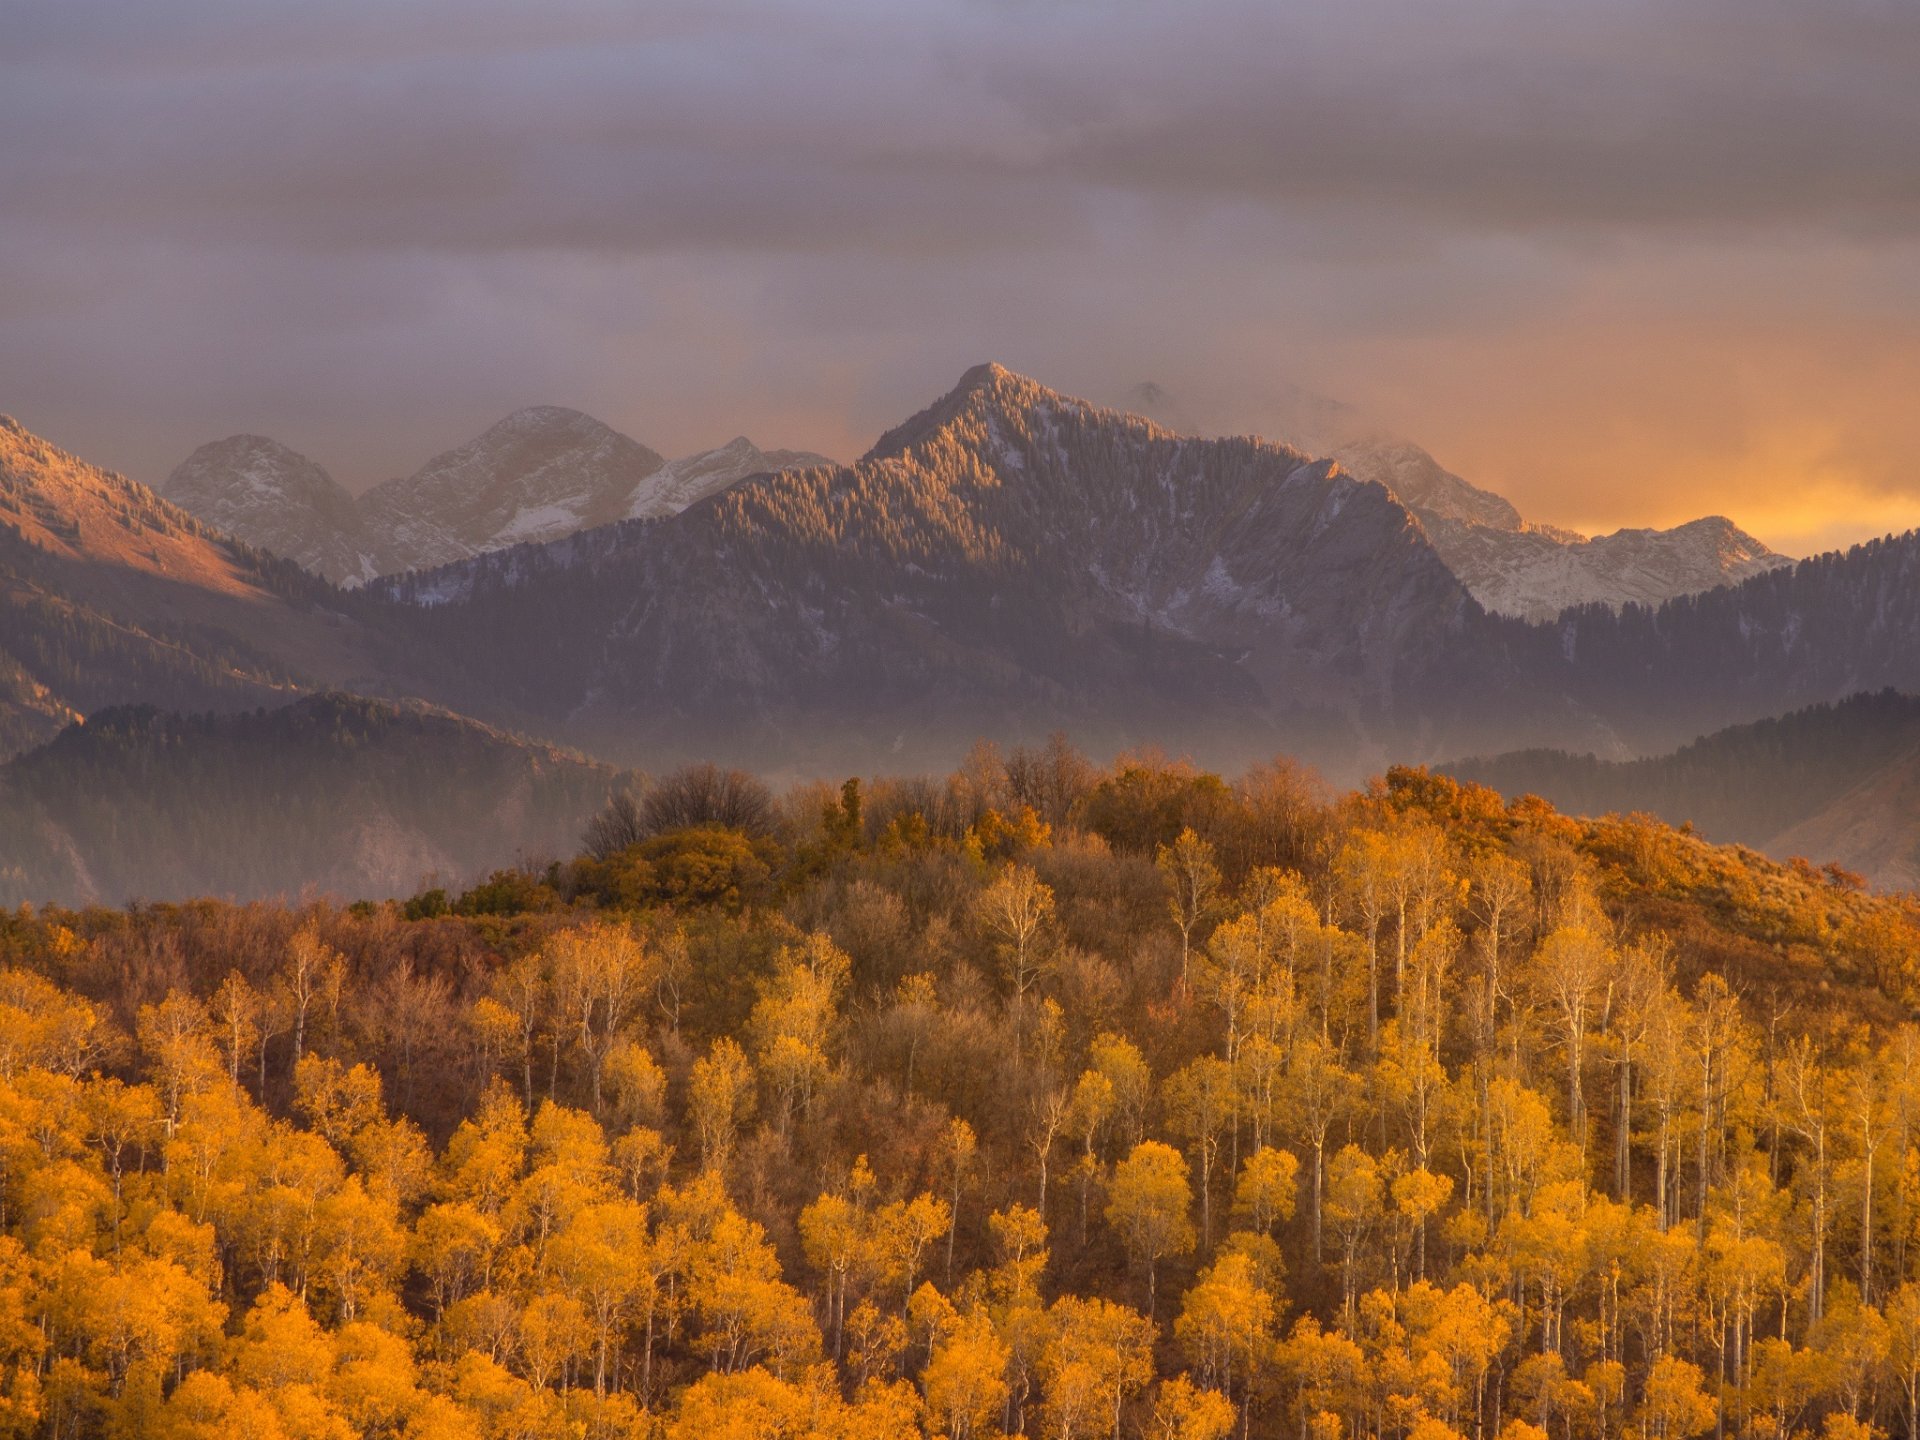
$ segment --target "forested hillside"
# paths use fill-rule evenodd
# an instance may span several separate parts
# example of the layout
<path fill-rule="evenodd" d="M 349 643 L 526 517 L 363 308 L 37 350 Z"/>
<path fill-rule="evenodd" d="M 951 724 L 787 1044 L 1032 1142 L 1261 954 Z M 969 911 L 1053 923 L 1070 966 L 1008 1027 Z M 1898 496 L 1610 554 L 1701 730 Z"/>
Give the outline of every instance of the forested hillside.
<path fill-rule="evenodd" d="M 1675 825 L 1691 824 L 1712 840 L 1745 843 L 1784 858 L 1814 838 L 1801 828 L 1818 826 L 1835 806 L 1845 805 L 1855 817 L 1873 804 L 1849 796 L 1920 750 L 1920 698 L 1884 690 L 1709 734 L 1667 755 L 1617 762 L 1558 750 L 1532 750 L 1454 762 L 1443 768 L 1458 778 L 1488 785 L 1509 796 L 1536 793 L 1571 814 L 1647 811 Z M 1819 849 L 1820 859 L 1837 859 L 1886 883 L 1909 888 L 1917 877 L 1907 862 L 1913 831 L 1911 808 L 1863 845 L 1846 845 L 1846 854 Z"/>
<path fill-rule="evenodd" d="M 1920 1031 L 1905 1022 L 1920 987 L 1920 924 L 1908 902 L 1632 819 L 1584 822 L 1413 770 L 1336 801 L 1284 764 L 1229 781 L 1149 758 L 1098 771 L 1059 743 L 1003 757 L 982 749 L 954 777 L 769 793 L 749 777 L 695 769 L 601 813 L 578 860 L 390 904 L 0 912 L 0 1433 L 70 1437 L 1063 1437 L 1612 1440 L 1913 1434 L 1920 1379 Z"/>
<path fill-rule="evenodd" d="M 344 613 L 338 592 L 298 567 L 225 538 L 143 486 L 89 464 L 0 415 L 0 758 L 47 740 L 74 718 L 116 705 L 147 704 L 180 709 L 230 709 L 285 702 L 303 688 L 328 681 L 373 687 L 385 669 L 404 670 L 385 642 Z"/>
<path fill-rule="evenodd" d="M 318 894 L 360 898 L 410 894 L 431 876 L 459 885 L 515 859 L 569 854 L 583 824 L 621 782 L 615 770 L 428 708 L 325 693 L 273 711 L 183 715 L 145 706 L 108 709 L 68 728 L 46 746 L 0 765 L 0 904 L 167 899 L 206 894 L 240 899 Z"/>

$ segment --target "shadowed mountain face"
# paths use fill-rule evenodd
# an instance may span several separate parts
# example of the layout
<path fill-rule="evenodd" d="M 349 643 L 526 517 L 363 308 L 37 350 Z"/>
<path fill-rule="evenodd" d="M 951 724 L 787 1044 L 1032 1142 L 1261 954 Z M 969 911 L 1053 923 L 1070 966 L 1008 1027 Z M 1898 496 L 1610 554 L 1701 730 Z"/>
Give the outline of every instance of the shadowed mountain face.
<path fill-rule="evenodd" d="M 350 899 L 410 895 L 428 883 L 460 885 L 527 857 L 557 858 L 575 853 L 585 822 L 604 804 L 619 775 L 610 769 L 442 712 L 328 693 L 273 711 L 186 716 L 140 707 L 109 709 L 0 767 L 0 902 L 121 903 L 133 898 L 209 894 L 240 899 L 327 893 Z"/>
<path fill-rule="evenodd" d="M 1673 825 L 1692 824 L 1710 841 L 1744 843 L 1779 859 L 1800 856 L 1838 863 L 1884 886 L 1915 887 L 1920 877 L 1920 698 L 1884 691 L 1715 732 L 1666 755 L 1625 762 L 1544 749 L 1457 761 L 1443 767 L 1450 775 L 1492 786 L 1508 797 L 1536 793 L 1569 814 L 1650 813 Z"/>
<path fill-rule="evenodd" d="M 571 733 L 592 744 L 650 742 L 811 749 L 907 743 L 944 751 L 976 734 L 1030 735 L 1066 724 L 1096 743 L 1183 736 L 1191 746 L 1353 743 L 1400 710 L 1403 686 L 1417 694 L 1479 611 L 1392 497 L 1286 448 L 1248 440 L 1194 441 L 1057 394 L 996 367 L 978 367 L 941 401 L 882 438 L 860 463 L 754 478 L 663 522 L 607 528 L 544 547 L 515 549 L 375 589 L 424 608 L 430 649 L 451 659 L 471 687 L 450 698 L 456 705 L 496 703 L 566 716 Z"/>

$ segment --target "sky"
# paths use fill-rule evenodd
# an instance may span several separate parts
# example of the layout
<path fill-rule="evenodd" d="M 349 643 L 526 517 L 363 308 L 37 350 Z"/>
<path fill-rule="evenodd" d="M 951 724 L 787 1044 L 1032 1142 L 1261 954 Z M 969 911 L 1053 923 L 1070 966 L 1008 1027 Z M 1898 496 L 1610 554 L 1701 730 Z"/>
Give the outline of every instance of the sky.
<path fill-rule="evenodd" d="M 749 436 L 847 459 L 989 358 L 1074 394 L 1111 402 L 1151 379 L 1212 427 L 1286 436 L 1300 390 L 1335 397 L 1541 520 L 1596 532 L 1723 512 L 1784 552 L 1802 554 L 1920 523 L 1920 7 L 1909 0 L 1187 0 L 539 0 L 9 0 L 0 50 L 0 410 L 85 457 L 155 482 L 200 442 L 243 430 L 274 435 L 357 489 L 411 469 L 522 404 L 571 404 L 672 455 Z"/>

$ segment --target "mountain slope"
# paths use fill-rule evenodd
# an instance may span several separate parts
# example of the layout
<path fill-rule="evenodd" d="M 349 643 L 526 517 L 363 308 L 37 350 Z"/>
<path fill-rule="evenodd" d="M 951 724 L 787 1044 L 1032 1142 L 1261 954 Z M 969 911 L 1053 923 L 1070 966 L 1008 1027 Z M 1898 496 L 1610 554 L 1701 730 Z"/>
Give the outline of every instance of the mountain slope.
<path fill-rule="evenodd" d="M 435 457 L 411 476 L 378 486 L 357 501 L 317 464 L 266 437 L 243 435 L 204 445 L 171 473 L 162 488 L 167 497 L 214 528 L 284 558 L 339 585 L 358 585 L 378 575 L 431 567 L 516 543 L 547 540 L 617 520 L 668 516 L 753 474 L 832 463 L 820 456 L 792 450 L 763 451 L 742 435 L 724 446 L 670 461 L 585 414 L 556 406 L 519 410 L 471 442 Z"/>
<path fill-rule="evenodd" d="M 180 899 L 206 894 L 245 898 L 324 892 L 352 899 L 413 894 L 426 881 L 461 883 L 522 857 L 572 854 L 586 820 L 604 804 L 618 773 L 544 746 L 530 744 L 444 712 L 325 693 L 273 711 L 184 716 L 142 707 L 109 709 L 0 767 L 0 904 Z"/>
<path fill-rule="evenodd" d="M 1744 843 L 1780 859 L 1799 854 L 1819 862 L 1835 861 L 1884 885 L 1912 886 L 1920 878 L 1920 698 L 1886 690 L 1711 733 L 1667 755 L 1622 762 L 1552 750 L 1533 750 L 1451 763 L 1441 768 L 1458 778 L 1488 785 L 1508 796 L 1536 793 L 1567 813 L 1591 815 L 1643 811 L 1676 825 L 1690 823 L 1712 841 Z"/>
<path fill-rule="evenodd" d="M 386 663 L 379 640 L 338 606 L 338 592 L 298 570 L 221 536 L 145 487 L 92 466 L 0 417 L 0 754 L 44 738 L 72 718 L 102 706 L 140 700 L 188 708 L 224 708 L 286 698 L 300 683 L 377 684 Z"/>
<path fill-rule="evenodd" d="M 1792 563 L 1721 517 L 1710 516 L 1669 529 L 1626 529 L 1593 538 L 1535 528 L 1504 530 L 1423 516 L 1436 545 L 1455 573 L 1490 611 L 1549 622 L 1568 609 L 1590 604 L 1655 606 L 1670 599 L 1728 585 Z"/>
<path fill-rule="evenodd" d="M 678 512 L 753 475 L 833 465 L 833 461 L 814 453 L 781 449 L 764 452 L 743 435 L 720 447 L 668 462 L 636 487 L 626 508 L 626 519 L 660 518 Z"/>
<path fill-rule="evenodd" d="M 1792 563 L 1721 517 L 1709 517 L 1669 529 L 1628 529 L 1593 538 L 1559 527 L 1525 521 L 1509 501 L 1446 470 L 1425 448 L 1367 427 L 1349 406 L 1294 390 L 1279 401 L 1278 429 L 1301 449 L 1334 459 L 1349 473 L 1384 485 L 1417 515 L 1453 572 L 1489 612 L 1539 621 L 1551 621 L 1567 608 L 1591 604 L 1647 606 L 1732 583 Z M 1193 416 L 1160 386 L 1146 384 L 1129 391 L 1129 408 L 1190 433 L 1202 433 Z"/>
<path fill-rule="evenodd" d="M 512 715 L 558 715 L 582 741 L 633 746 L 643 740 L 805 753 L 813 735 L 840 749 L 878 742 L 949 748 L 979 733 L 1039 733 L 1069 723 L 1099 742 L 1181 732 L 1183 744 L 1267 744 L 1280 732 L 1311 748 L 1337 735 L 1344 746 L 1384 718 L 1402 722 L 1402 687 L 1436 704 L 1438 657 L 1479 613 L 1406 511 L 1385 492 L 1286 448 L 1246 439 L 1195 441 L 1058 394 L 997 367 L 977 367 L 945 398 L 884 437 L 860 463 L 752 478 L 669 519 L 592 531 L 545 547 L 521 547 L 375 588 L 376 594 L 421 606 L 426 648 L 459 669 L 465 684 L 442 698 L 462 710 L 506 702 Z"/>
<path fill-rule="evenodd" d="M 1763 849 L 1774 855 L 1820 857 L 1864 876 L 1885 889 L 1920 890 L 1920 743 L 1916 743 L 1816 812 L 1774 835 Z"/>
<path fill-rule="evenodd" d="M 384 569 L 380 546 L 362 518 L 352 496 L 319 465 L 276 441 L 258 435 L 237 435 L 201 446 L 168 476 L 159 492 L 215 529 L 289 560 L 337 584 L 361 583 Z"/>
<path fill-rule="evenodd" d="M 408 478 L 385 482 L 362 496 L 361 509 L 367 523 L 387 540 L 387 570 L 424 569 L 505 545 L 549 539 L 624 517 L 635 488 L 666 463 L 658 454 L 583 413 L 559 407 L 543 406 L 518 410 L 467 444 L 434 457 Z"/>

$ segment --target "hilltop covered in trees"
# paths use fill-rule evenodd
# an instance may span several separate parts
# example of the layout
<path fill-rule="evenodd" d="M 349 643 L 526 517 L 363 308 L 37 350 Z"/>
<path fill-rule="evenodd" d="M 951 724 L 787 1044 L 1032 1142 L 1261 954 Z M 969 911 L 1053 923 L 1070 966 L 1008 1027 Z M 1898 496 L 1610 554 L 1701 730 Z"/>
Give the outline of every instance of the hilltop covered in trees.
<path fill-rule="evenodd" d="M 578 860 L 398 903 L 0 913 L 0 1435 L 200 1437 L 1031 1436 L 1359 1440 L 1668 1440 L 1915 1435 L 1920 1383 L 1920 1031 L 1905 1022 L 1920 986 L 1920 924 L 1908 900 L 1625 816 L 1587 822 L 1414 770 L 1336 800 L 1284 763 L 1232 781 L 1150 758 L 1096 770 L 1061 742 L 1040 751 L 978 752 L 956 776 L 770 793 L 749 777 L 694 769 L 600 815 Z"/>
<path fill-rule="evenodd" d="M 1900 778 L 1920 766 L 1920 698 L 1886 690 L 1718 731 L 1662 756 L 1616 761 L 1556 750 L 1529 750 L 1447 764 L 1443 770 L 1459 779 L 1488 785 L 1508 796 L 1535 793 L 1570 814 L 1647 811 L 1675 825 L 1690 825 L 1713 841 L 1742 843 L 1782 858 L 1798 853 L 1819 853 L 1890 887 L 1912 888 L 1920 879 L 1916 863 L 1912 796 Z"/>

